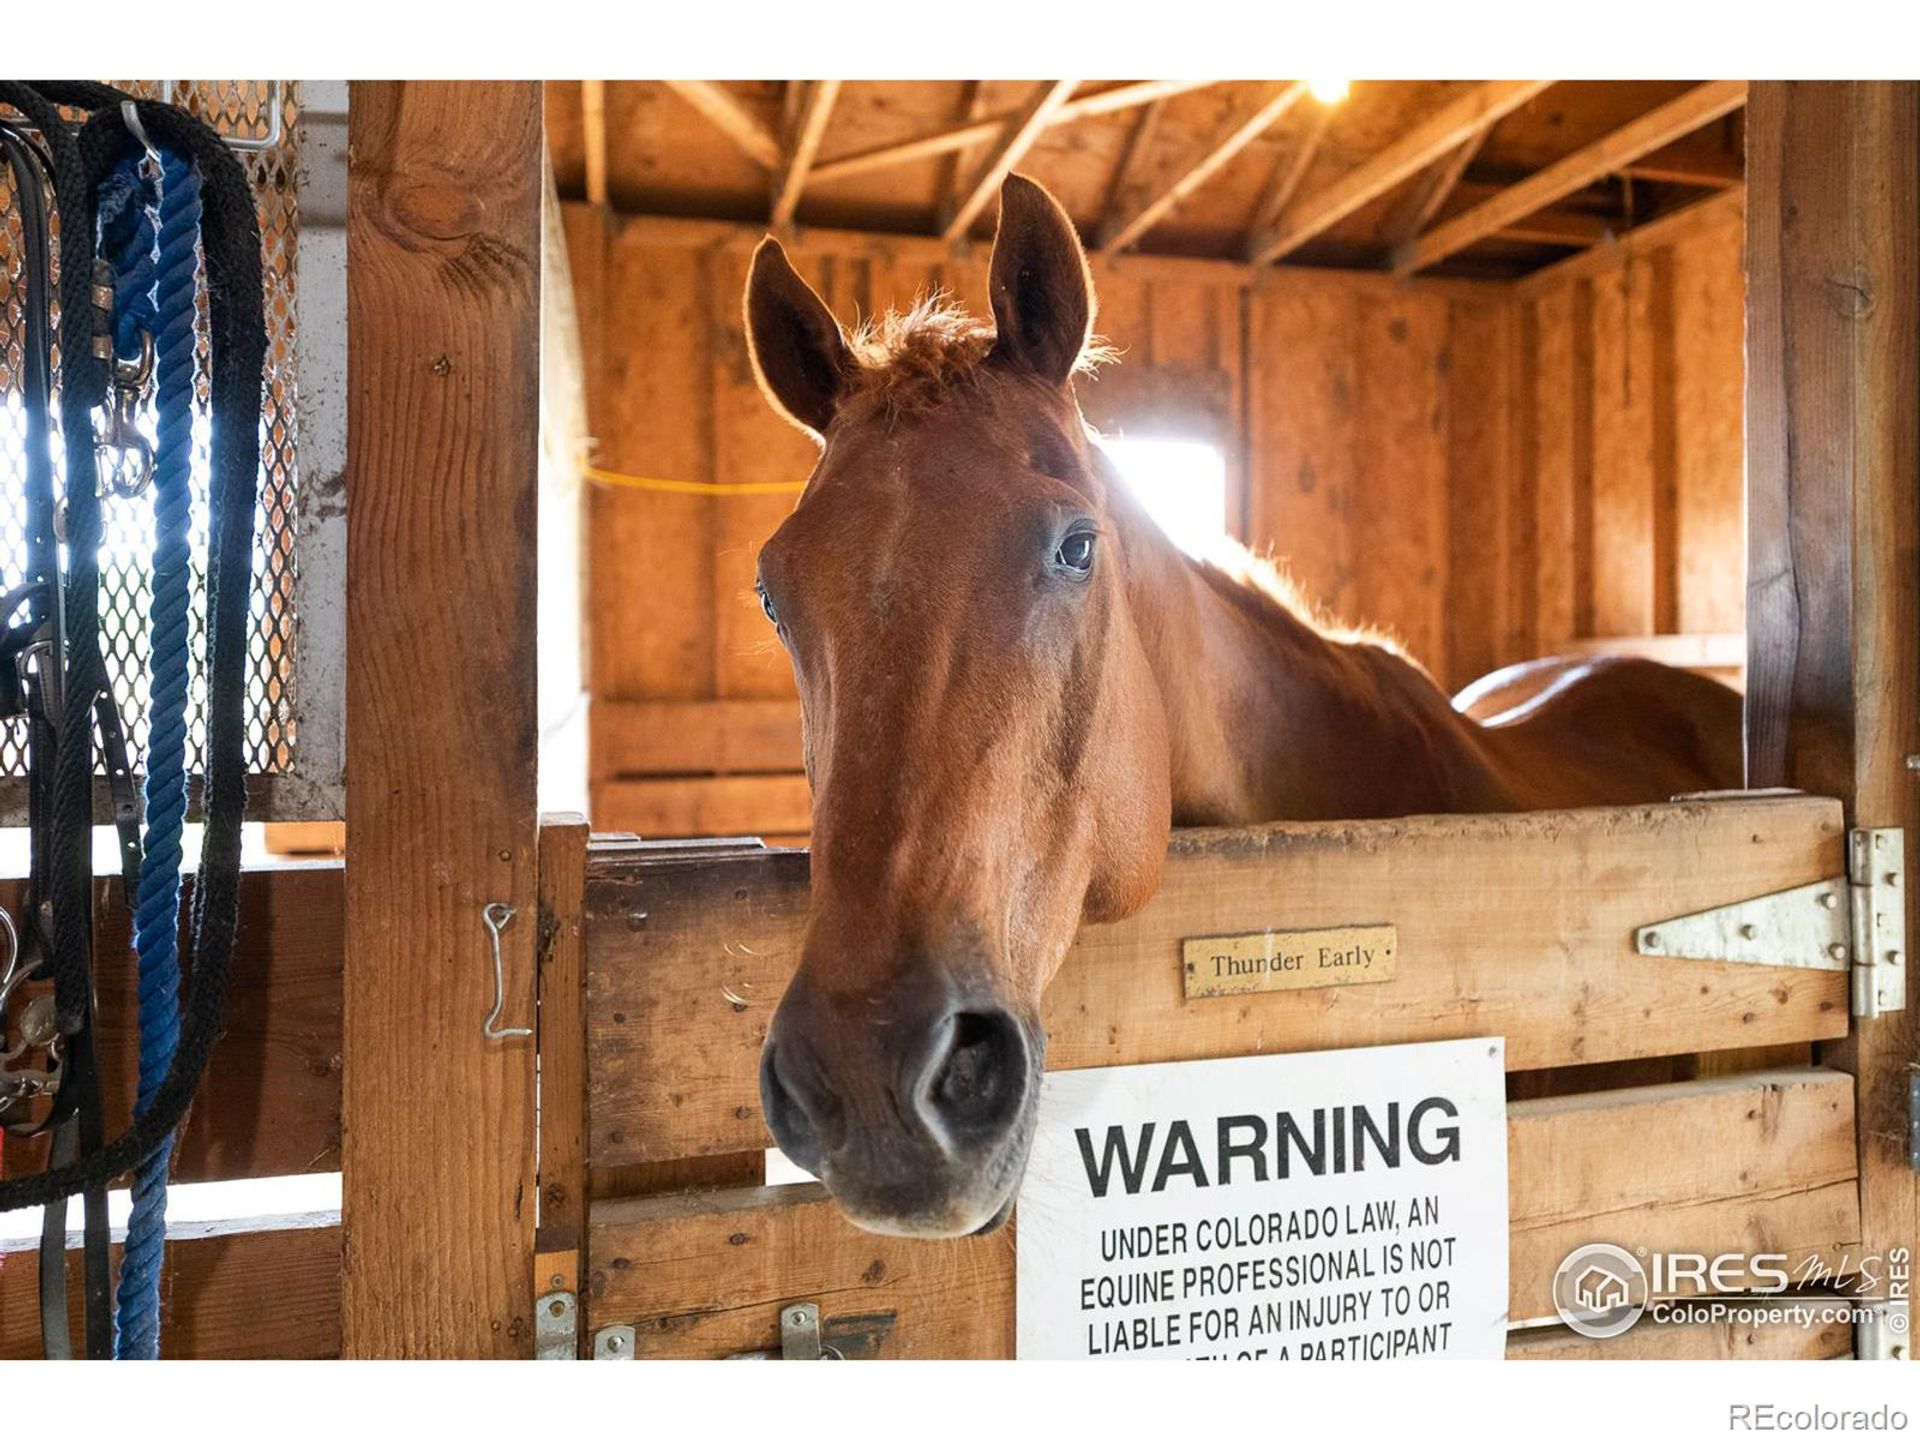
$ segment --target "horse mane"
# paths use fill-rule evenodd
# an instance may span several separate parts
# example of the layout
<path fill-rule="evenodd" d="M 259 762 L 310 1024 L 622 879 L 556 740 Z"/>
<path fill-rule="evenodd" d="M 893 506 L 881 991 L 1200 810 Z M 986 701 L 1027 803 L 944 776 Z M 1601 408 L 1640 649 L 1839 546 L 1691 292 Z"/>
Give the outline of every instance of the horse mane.
<path fill-rule="evenodd" d="M 1282 617 L 1306 626 L 1321 637 L 1338 644 L 1367 646 L 1384 651 L 1420 668 L 1399 637 L 1387 629 L 1369 625 L 1350 625 L 1340 620 L 1321 602 L 1308 595 L 1297 579 L 1270 555 L 1257 554 L 1235 541 L 1224 538 L 1206 557 L 1195 562 L 1201 577 L 1214 592 L 1257 621 L 1269 623 Z"/>
<path fill-rule="evenodd" d="M 939 289 L 922 293 L 906 311 L 892 309 L 862 322 L 848 339 L 857 365 L 851 380 L 851 393 L 875 398 L 890 417 L 923 412 L 933 407 L 947 391 L 975 384 L 986 369 L 996 335 L 995 325 L 968 312 L 946 291 Z M 1117 356 L 1112 347 L 1096 337 L 1083 349 L 1075 373 L 1087 373 Z"/>

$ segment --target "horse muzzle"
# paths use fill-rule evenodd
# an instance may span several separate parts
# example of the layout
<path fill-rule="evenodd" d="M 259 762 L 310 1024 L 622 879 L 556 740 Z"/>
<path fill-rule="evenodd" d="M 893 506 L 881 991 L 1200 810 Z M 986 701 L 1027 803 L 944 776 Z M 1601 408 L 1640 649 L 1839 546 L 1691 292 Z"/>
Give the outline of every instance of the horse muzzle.
<path fill-rule="evenodd" d="M 976 988 L 939 979 L 897 984 L 878 992 L 828 993 L 800 976 L 782 999 L 762 1055 L 761 1084 L 764 1114 L 775 1141 L 792 1160 L 824 1181 L 852 1223 L 876 1233 L 934 1238 L 963 1235 L 994 1227 L 1010 1214 L 1030 1147 L 1043 1050 L 1039 1028 Z"/>

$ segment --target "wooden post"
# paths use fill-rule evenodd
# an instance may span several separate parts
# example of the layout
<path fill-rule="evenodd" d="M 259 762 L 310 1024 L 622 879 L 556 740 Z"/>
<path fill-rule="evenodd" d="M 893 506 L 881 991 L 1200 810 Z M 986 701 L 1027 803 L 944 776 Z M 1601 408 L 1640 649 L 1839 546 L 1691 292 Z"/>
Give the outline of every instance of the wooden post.
<path fill-rule="evenodd" d="M 585 899 L 587 820 L 576 813 L 543 816 L 539 842 L 539 1043 L 541 1071 L 539 1143 L 539 1215 L 535 1252 L 534 1294 L 578 1290 L 585 1237 L 588 1187 L 586 1134 Z"/>
<path fill-rule="evenodd" d="M 534 1040 L 482 1038 L 495 994 L 484 908 L 494 901 L 515 907 L 501 944 L 506 980 L 500 1026 L 531 1026 L 537 925 L 535 602 L 542 109 L 539 83 L 380 83 L 352 85 L 349 243 L 348 744 L 343 1133 L 343 1350 L 349 1357 L 509 1357 L 532 1354 Z"/>
<path fill-rule="evenodd" d="M 1765 83 L 1752 86 L 1748 114 L 1747 468 L 1749 491 L 1747 777 L 1751 786 L 1788 785 L 1842 798 L 1855 826 L 1907 826 L 1910 846 L 1919 838 L 1916 775 L 1906 761 L 1920 749 L 1920 354 L 1920 85 L 1903 83 Z M 1826 1047 L 1824 1059 L 1856 1075 L 1863 1245 L 1868 1253 L 1920 1248 L 1920 1183 L 1907 1161 L 1908 1083 L 1915 1056 L 1920 987 L 1910 986 L 1906 1011 L 1855 1023 L 1848 1040 Z M 1906 953 L 1915 953 L 1911 905 Z"/>

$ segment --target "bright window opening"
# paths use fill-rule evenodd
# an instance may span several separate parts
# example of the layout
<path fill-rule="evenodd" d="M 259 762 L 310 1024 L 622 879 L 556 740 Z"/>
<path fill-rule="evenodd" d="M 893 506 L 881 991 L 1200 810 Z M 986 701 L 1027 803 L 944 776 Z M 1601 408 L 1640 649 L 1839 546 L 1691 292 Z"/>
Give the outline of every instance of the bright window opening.
<path fill-rule="evenodd" d="M 1101 445 L 1153 519 L 1175 544 L 1192 556 L 1205 556 L 1228 534 L 1226 457 L 1219 445 L 1199 440 L 1163 438 L 1102 438 Z"/>

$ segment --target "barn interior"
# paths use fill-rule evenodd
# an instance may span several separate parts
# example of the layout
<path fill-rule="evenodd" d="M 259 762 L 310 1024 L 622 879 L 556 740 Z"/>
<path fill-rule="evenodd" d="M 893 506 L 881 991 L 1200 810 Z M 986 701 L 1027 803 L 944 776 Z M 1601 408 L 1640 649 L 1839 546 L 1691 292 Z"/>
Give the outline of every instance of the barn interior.
<path fill-rule="evenodd" d="M 1515 660 L 1589 650 L 1646 655 L 1741 682 L 1743 641 L 1743 83 L 1737 82 L 679 81 L 554 83 L 546 88 L 547 139 L 568 273 L 549 284 L 575 302 L 548 335 L 549 444 L 584 455 L 585 769 L 594 827 L 662 837 L 745 833 L 801 840 L 809 822 L 794 685 L 753 594 L 756 551 L 794 502 L 765 488 L 805 479 L 814 448 L 762 400 L 748 362 L 739 309 L 751 248 L 771 230 L 846 325 L 942 288 L 980 314 L 999 179 L 1015 170 L 1039 180 L 1069 209 L 1093 260 L 1101 333 L 1123 357 L 1080 385 L 1084 411 L 1165 525 L 1191 544 L 1222 532 L 1278 560 L 1333 617 L 1390 631 L 1450 690 Z"/>

